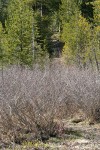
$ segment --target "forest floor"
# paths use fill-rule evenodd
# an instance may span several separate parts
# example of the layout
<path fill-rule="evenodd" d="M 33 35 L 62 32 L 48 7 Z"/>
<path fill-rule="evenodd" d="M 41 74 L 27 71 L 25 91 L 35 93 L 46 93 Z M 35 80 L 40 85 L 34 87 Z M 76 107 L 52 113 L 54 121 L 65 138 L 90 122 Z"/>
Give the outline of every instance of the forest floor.
<path fill-rule="evenodd" d="M 3 147 L 2 150 L 35 150 L 100 150 L 100 124 L 91 124 L 90 126 L 88 121 L 84 121 L 77 123 L 76 124 L 74 119 L 74 122 L 72 119 L 68 120 L 65 120 L 65 119 L 61 121 L 64 123 L 65 130 L 66 128 L 65 133 L 58 138 L 51 138 L 47 141 L 44 143 L 37 141 L 34 145 L 30 142 L 31 143 L 24 143 L 22 146 L 18 145 L 14 146 L 14 149 L 13 147 L 4 149 Z"/>

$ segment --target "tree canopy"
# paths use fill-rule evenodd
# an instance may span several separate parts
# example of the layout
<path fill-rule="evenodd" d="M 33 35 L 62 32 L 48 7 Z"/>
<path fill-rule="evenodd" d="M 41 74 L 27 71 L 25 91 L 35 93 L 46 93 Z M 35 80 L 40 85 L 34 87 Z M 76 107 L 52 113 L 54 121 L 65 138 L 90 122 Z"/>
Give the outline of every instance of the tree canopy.
<path fill-rule="evenodd" d="M 25 0 L 21 1 L 17 0 L 0 0 L 0 20 L 3 30 L 3 34 L 1 34 L 3 41 L 3 45 L 0 44 L 0 48 L 4 51 L 6 58 L 9 63 L 16 63 L 25 65 L 29 65 L 34 62 L 43 60 L 44 62 L 46 58 L 58 57 L 62 55 L 66 60 L 66 62 L 75 63 L 81 67 L 83 66 L 85 67 L 89 65 L 89 64 L 93 65 L 94 63 L 98 67 L 99 62 L 100 58 L 100 20 L 100 2 L 97 0 L 39 0 Z M 60 53 L 60 55 L 57 54 Z"/>

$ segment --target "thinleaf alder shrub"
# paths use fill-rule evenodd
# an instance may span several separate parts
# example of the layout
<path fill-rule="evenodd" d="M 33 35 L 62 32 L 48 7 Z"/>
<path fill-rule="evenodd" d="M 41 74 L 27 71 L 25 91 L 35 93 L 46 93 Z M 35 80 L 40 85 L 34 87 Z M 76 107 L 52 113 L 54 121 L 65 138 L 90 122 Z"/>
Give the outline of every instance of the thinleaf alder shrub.
<path fill-rule="evenodd" d="M 84 70 L 80 70 L 74 66 L 69 67 L 58 61 L 46 65 L 41 69 L 37 63 L 33 69 L 17 67 L 18 66 L 13 66 L 4 69 L 2 74 L 2 70 L 0 70 L 0 138 L 3 139 L 6 135 L 9 139 L 18 143 L 18 138 L 26 133 L 31 133 L 35 138 L 43 140 L 47 139 L 51 136 L 57 136 L 63 133 L 63 126 L 61 123 L 57 123 L 57 120 L 60 120 L 62 118 L 66 118 L 74 114 L 80 110 L 82 110 L 88 118 L 94 121 L 100 122 L 100 76 L 98 72 L 90 69 Z"/>

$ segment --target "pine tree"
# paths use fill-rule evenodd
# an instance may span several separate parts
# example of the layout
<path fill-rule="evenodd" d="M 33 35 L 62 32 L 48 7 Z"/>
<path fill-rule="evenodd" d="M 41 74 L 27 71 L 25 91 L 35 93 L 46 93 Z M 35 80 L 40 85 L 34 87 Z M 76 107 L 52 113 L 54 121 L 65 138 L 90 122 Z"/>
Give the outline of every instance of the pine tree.
<path fill-rule="evenodd" d="M 51 58 L 54 52 L 53 48 L 52 35 L 54 35 L 55 31 L 56 33 L 58 28 L 59 30 L 59 23 L 57 23 L 58 20 L 57 11 L 59 11 L 59 7 L 61 2 L 60 0 L 41 0 L 43 1 L 39 0 L 33 0 L 34 19 L 35 25 L 34 23 L 35 33 L 35 50 L 36 48 L 35 54 L 36 52 L 36 58 L 38 54 L 39 58 L 45 57 L 45 56 L 49 55 L 50 59 Z M 55 24 L 57 25 L 54 25 Z"/>
<path fill-rule="evenodd" d="M 0 0 L 0 20 L 2 24 L 3 28 L 5 28 L 5 22 L 7 18 L 7 12 L 8 14 L 7 10 L 8 4 L 10 1 L 11 0 Z"/>
<path fill-rule="evenodd" d="M 33 14 L 31 9 L 27 3 L 27 0 L 19 1 L 21 0 L 11 0 L 11 1 L 8 8 L 8 18 L 6 24 L 6 31 L 8 35 L 7 38 L 7 48 L 8 54 L 10 57 L 12 63 L 16 63 L 22 65 L 30 65 L 32 63 L 33 55 L 32 50 L 32 46 L 33 22 Z"/>
<path fill-rule="evenodd" d="M 86 67 L 86 63 L 90 61 L 89 60 L 91 55 L 90 44 L 91 46 L 91 26 L 86 18 L 82 17 L 80 7 L 80 3 L 77 3 L 79 2 L 74 0 L 72 1 L 66 0 L 68 1 L 62 0 L 63 3 L 62 4 L 61 10 L 63 14 L 62 18 L 62 40 L 63 40 L 65 44 L 64 49 L 64 53 L 63 53 L 66 58 L 68 62 L 76 64 L 80 67 Z M 64 13 L 65 11 L 65 15 Z"/>
<path fill-rule="evenodd" d="M 96 64 L 97 69 L 100 70 L 99 64 L 100 60 L 100 1 L 96 0 L 93 2 L 94 8 L 94 26 L 92 30 L 91 29 L 92 35 L 92 48 L 91 48 L 93 53 L 94 59 L 94 60 Z"/>
<path fill-rule="evenodd" d="M 0 65 L 3 64 L 3 49 L 2 45 L 3 41 L 2 40 L 3 36 L 3 32 L 2 23 L 0 21 Z"/>

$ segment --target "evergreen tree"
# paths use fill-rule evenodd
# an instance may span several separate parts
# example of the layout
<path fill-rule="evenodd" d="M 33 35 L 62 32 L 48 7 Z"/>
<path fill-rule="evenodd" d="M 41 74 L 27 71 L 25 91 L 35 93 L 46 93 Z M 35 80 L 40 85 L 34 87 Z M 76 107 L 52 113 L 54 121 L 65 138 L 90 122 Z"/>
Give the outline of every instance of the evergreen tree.
<path fill-rule="evenodd" d="M 94 18 L 94 5 L 91 3 L 95 0 L 81 0 L 80 8 L 82 16 L 87 19 L 90 23 L 92 23 Z"/>
<path fill-rule="evenodd" d="M 7 11 L 8 3 L 11 1 L 9 0 L 0 0 L 0 20 L 4 28 L 5 28 L 5 20 L 6 22 L 8 12 Z"/>
<path fill-rule="evenodd" d="M 18 0 L 11 0 L 11 1 L 8 8 L 8 16 L 6 25 L 7 37 L 7 48 L 8 54 L 10 57 L 11 62 L 14 63 L 12 62 L 22 65 L 24 64 L 29 65 L 32 63 L 33 56 L 32 53 L 32 37 L 33 31 L 32 33 L 33 27 L 33 16 L 32 11 L 29 7 L 27 3 L 27 0 L 22 1 Z"/>
<path fill-rule="evenodd" d="M 93 54 L 96 65 L 98 70 L 100 70 L 99 64 L 100 60 L 100 1 L 96 0 L 95 0 L 93 4 L 95 9 L 94 10 L 94 26 L 92 30 L 91 29 L 92 34 L 91 32 L 92 36 L 92 47 L 91 47 Z"/>
<path fill-rule="evenodd" d="M 72 1 L 66 0 L 68 1 L 62 0 L 62 4 L 61 9 L 63 16 L 61 16 L 62 22 L 62 40 L 63 40 L 65 44 L 64 48 L 64 52 L 63 53 L 66 58 L 68 62 L 73 63 L 73 62 L 77 64 L 80 67 L 86 67 L 86 63 L 88 63 L 91 58 L 91 52 L 90 48 L 91 42 L 91 26 L 87 20 L 83 17 L 82 17 L 80 9 L 80 4 L 79 2 L 74 0 Z M 65 11 L 65 15 L 64 13 Z"/>
<path fill-rule="evenodd" d="M 0 66 L 3 62 L 3 49 L 2 45 L 3 41 L 2 42 L 3 34 L 3 30 L 1 22 L 0 23 Z"/>
<path fill-rule="evenodd" d="M 28 65 L 32 64 L 33 60 L 40 61 L 44 61 L 46 57 L 53 58 L 55 51 L 61 49 L 59 42 L 60 43 L 64 43 L 63 56 L 66 57 L 67 61 L 72 63 L 73 62 L 81 67 L 85 67 L 88 63 L 95 64 L 99 71 L 100 49 L 100 5 L 98 0 L 22 0 L 24 1 L 16 0 L 0 0 L 0 20 L 2 24 L 3 28 L 6 32 L 2 35 L 3 45 L 2 43 L 3 54 L 5 55 L 6 61 L 9 61 L 9 63 L 16 63 L 22 65 Z M 56 47 L 59 45 L 59 48 Z M 6 56 L 5 54 L 6 51 Z"/>
<path fill-rule="evenodd" d="M 36 54 L 40 56 L 40 57 L 44 57 L 49 54 L 50 59 L 51 58 L 54 52 L 53 48 L 52 35 L 54 35 L 54 32 L 56 32 L 58 28 L 59 22 L 57 25 L 58 18 L 57 18 L 54 17 L 56 13 L 59 9 L 59 6 L 61 2 L 60 0 L 41 0 L 43 1 L 39 0 L 34 0 L 33 2 L 34 18 L 34 22 L 35 22 L 34 26 L 35 32 L 34 30 L 35 34 L 35 44 Z M 56 26 L 53 25 L 56 23 Z M 56 30 L 53 28 L 57 28 Z M 57 17 L 57 15 L 55 16 Z"/>

